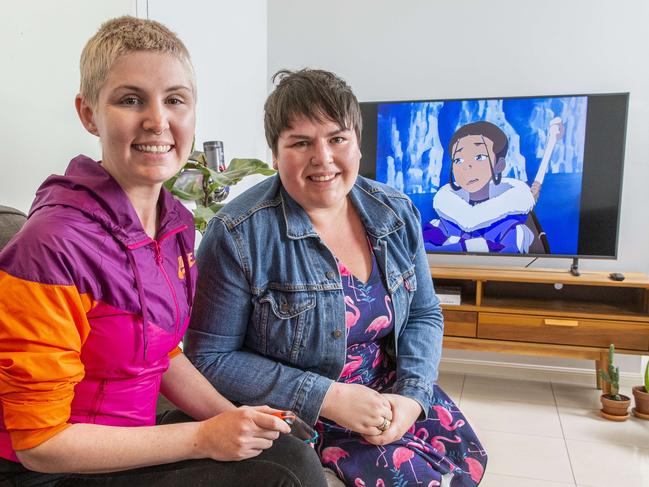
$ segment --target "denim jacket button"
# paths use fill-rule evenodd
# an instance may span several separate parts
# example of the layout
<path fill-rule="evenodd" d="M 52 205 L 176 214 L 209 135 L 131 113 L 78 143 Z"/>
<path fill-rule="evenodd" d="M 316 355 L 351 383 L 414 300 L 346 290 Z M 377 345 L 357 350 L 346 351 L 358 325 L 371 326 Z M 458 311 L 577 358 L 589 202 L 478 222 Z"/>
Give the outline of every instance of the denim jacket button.
<path fill-rule="evenodd" d="M 337 329 L 338 330 L 336 330 L 332 332 L 332 336 L 337 339 L 338 337 L 339 339 L 342 335 L 342 331 Z"/>
<path fill-rule="evenodd" d="M 289 311 L 289 307 L 287 303 L 282 303 L 280 307 L 281 311 L 285 313 Z"/>
<path fill-rule="evenodd" d="M 325 275 L 327 279 L 334 279 L 336 275 L 333 271 L 327 271 Z"/>

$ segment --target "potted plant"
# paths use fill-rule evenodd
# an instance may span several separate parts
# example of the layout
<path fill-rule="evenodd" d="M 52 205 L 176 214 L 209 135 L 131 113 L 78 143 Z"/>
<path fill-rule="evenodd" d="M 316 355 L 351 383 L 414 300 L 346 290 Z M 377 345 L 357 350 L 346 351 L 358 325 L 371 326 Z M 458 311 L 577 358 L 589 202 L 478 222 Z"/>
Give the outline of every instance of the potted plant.
<path fill-rule="evenodd" d="M 210 149 L 214 148 L 216 142 L 204 142 L 204 151 L 193 150 L 188 161 L 174 177 L 163 184 L 173 195 L 182 200 L 195 202 L 196 207 L 193 211 L 196 229 L 203 234 L 209 221 L 224 204 L 220 202 L 228 196 L 229 187 L 237 183 L 245 177 L 253 174 L 272 175 L 276 172 L 262 161 L 257 159 L 236 158 L 231 160 L 230 164 L 225 168 L 217 155 L 210 154 Z"/>
<path fill-rule="evenodd" d="M 600 375 L 601 379 L 610 384 L 610 393 L 601 395 L 600 399 L 602 404 L 601 416 L 607 419 L 615 421 L 624 421 L 629 418 L 628 408 L 630 404 L 630 397 L 619 394 L 619 367 L 614 366 L 614 346 L 612 343 L 609 348 L 609 360 L 608 371 L 600 370 Z"/>
<path fill-rule="evenodd" d="M 644 385 L 639 385 L 632 388 L 635 402 L 635 406 L 632 410 L 635 416 L 649 421 L 649 362 L 647 362 L 644 374 Z"/>

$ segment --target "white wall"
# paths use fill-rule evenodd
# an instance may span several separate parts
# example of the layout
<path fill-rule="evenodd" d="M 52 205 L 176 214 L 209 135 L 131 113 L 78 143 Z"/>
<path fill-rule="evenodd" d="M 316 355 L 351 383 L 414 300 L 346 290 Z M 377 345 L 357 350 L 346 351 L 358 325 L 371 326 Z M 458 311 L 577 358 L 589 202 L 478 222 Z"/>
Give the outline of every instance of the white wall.
<path fill-rule="evenodd" d="M 214 1 L 184 0 L 181 8 L 172 0 L 31 0 L 27 2 L 0 0 L 2 15 L 0 62 L 3 71 L 0 104 L 3 108 L 0 118 L 0 203 L 28 211 L 39 184 L 50 174 L 63 172 L 71 158 L 81 153 L 100 159 L 100 146 L 95 137 L 85 132 L 78 120 L 74 107 L 74 99 L 79 87 L 79 57 L 84 44 L 96 31 L 101 23 L 113 17 L 128 14 L 161 21 L 177 32 L 187 45 L 196 67 L 199 95 L 197 123 L 197 146 L 201 147 L 204 140 L 216 139 L 224 141 L 226 161 L 234 157 L 253 157 L 268 160 L 263 130 L 263 103 L 267 94 L 267 4 L 265 0 Z M 258 180 L 251 177 L 231 191 L 235 194 Z"/>
<path fill-rule="evenodd" d="M 629 91 L 631 95 L 628 125 L 619 251 L 617 261 L 580 261 L 581 268 L 649 272 L 649 226 L 646 207 L 649 143 L 649 45 L 646 26 L 649 22 L 649 2 L 634 0 L 548 0 L 541 2 L 513 0 L 409 0 L 405 1 L 385 0 L 269 0 L 269 75 L 281 68 L 317 67 L 335 71 L 349 82 L 361 101 L 614 92 Z M 591 368 L 592 364 L 581 361 L 537 359 L 498 355 L 446 351 L 448 357 L 478 358 Z M 437 257 L 430 260 L 438 264 L 523 265 L 530 261 L 519 258 Z M 621 368 L 635 372 L 639 371 L 640 357 L 620 357 Z M 569 267 L 569 260 L 540 259 L 533 267 Z"/>
<path fill-rule="evenodd" d="M 0 204 L 16 207 L 24 211 L 28 210 L 37 188 L 46 177 L 53 173 L 62 173 L 71 158 L 81 153 L 98 158 L 100 153 L 97 138 L 85 132 L 78 120 L 74 106 L 74 99 L 79 87 L 79 57 L 85 43 L 96 31 L 101 23 L 109 18 L 127 14 L 135 15 L 135 0 L 113 0 L 109 2 L 101 0 L 31 0 L 27 2 L 0 0 L 0 10 L 2 14 L 2 27 L 0 31 L 0 65 L 2 69 L 0 96 L 1 115 L 0 122 Z"/>
<path fill-rule="evenodd" d="M 199 149 L 206 140 L 223 140 L 226 164 L 234 157 L 250 157 L 268 161 L 263 125 L 263 104 L 267 95 L 267 0 L 239 0 L 235 2 L 220 0 L 209 2 L 202 0 L 184 0 L 180 10 L 176 0 L 148 0 L 148 17 L 162 22 L 177 33 L 189 49 L 197 73 L 198 98 L 196 140 Z M 231 197 L 262 178 L 250 177 L 231 189 Z"/>

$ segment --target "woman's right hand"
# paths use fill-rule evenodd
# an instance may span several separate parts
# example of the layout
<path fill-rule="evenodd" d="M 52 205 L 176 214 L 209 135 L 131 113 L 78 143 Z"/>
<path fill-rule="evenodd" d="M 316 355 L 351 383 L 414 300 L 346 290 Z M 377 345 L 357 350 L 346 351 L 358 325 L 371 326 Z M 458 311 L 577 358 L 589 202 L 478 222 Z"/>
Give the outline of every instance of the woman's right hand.
<path fill-rule="evenodd" d="M 389 401 L 379 393 L 363 385 L 334 382 L 325 396 L 321 412 L 321 416 L 333 421 L 339 425 L 361 434 L 371 436 L 378 435 L 383 432 L 378 428 L 387 420 L 392 421 L 392 410 Z"/>
<path fill-rule="evenodd" d="M 282 420 L 270 414 L 279 411 L 266 406 L 250 407 L 243 406 L 236 409 L 226 411 L 211 418 L 201 422 L 197 434 L 196 447 L 199 453 L 199 457 L 223 461 L 238 461 L 256 456 L 266 449 L 271 447 L 274 440 L 278 438 L 281 433 L 290 433 L 290 427 Z"/>

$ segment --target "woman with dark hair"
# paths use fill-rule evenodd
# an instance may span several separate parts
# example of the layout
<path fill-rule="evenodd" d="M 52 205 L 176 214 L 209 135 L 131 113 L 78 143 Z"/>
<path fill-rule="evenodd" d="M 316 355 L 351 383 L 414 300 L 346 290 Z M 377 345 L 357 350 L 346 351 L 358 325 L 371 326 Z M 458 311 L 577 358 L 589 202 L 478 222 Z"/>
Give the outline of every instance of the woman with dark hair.
<path fill-rule="evenodd" d="M 186 340 L 186 354 L 219 390 L 233 401 L 291 409 L 321 433 L 316 448 L 324 465 L 336 471 L 348 486 L 409 485 L 473 487 L 481 481 L 487 458 L 479 440 L 453 401 L 435 384 L 442 347 L 443 317 L 433 286 L 422 239 L 418 211 L 405 195 L 387 186 L 359 176 L 361 116 L 358 102 L 349 86 L 331 72 L 306 69 L 297 72 L 278 72 L 279 83 L 265 104 L 265 131 L 278 174 L 255 186 L 225 206 L 210 223 L 197 255 L 199 274 L 196 305 Z"/>

